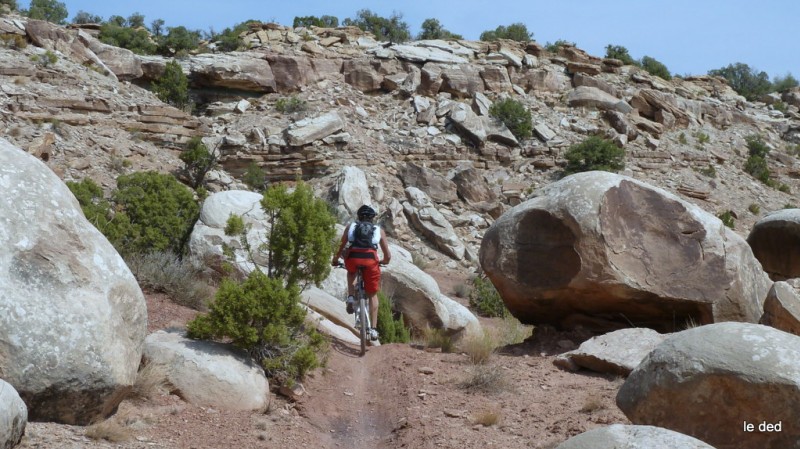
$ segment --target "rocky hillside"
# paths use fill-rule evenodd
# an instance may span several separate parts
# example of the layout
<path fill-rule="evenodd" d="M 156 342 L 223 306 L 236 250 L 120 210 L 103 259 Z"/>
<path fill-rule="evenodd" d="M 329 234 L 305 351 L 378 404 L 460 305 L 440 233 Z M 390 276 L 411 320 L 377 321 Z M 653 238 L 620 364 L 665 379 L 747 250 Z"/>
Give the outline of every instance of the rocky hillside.
<path fill-rule="evenodd" d="M 704 76 L 667 81 L 616 60 L 599 58 L 567 45 L 552 54 L 536 43 L 449 41 L 422 41 L 403 44 L 380 43 L 357 29 L 291 29 L 272 24 L 255 25 L 244 39 L 252 49 L 245 52 L 196 54 L 178 60 L 189 77 L 196 106 L 192 115 L 164 104 L 145 88 L 164 70 L 167 58 L 141 56 L 98 42 L 89 31 L 15 17 L 0 18 L 0 30 L 7 44 L 0 49 L 0 124 L 8 141 L 42 158 L 64 181 L 89 177 L 110 189 L 117 174 L 140 170 L 176 171 L 182 165 L 177 156 L 188 138 L 199 135 L 220 152 L 220 169 L 208 174 L 208 188 L 214 191 L 245 187 L 238 179 L 250 163 L 259 164 L 270 182 L 303 178 L 312 181 L 320 194 L 337 202 L 337 179 L 346 165 L 364 170 L 372 197 L 397 243 L 453 268 L 460 264 L 476 267 L 476 253 L 484 231 L 505 209 L 559 178 L 567 148 L 593 135 L 608 137 L 626 150 L 624 174 L 660 187 L 716 215 L 731 210 L 737 232 L 746 235 L 753 223 L 767 212 L 797 203 L 794 192 L 800 191 L 800 168 L 796 155 L 800 139 L 800 92 L 784 95 L 785 113 L 764 102 L 748 102 L 729 88 L 722 79 Z M 492 102 L 509 96 L 523 103 L 533 114 L 534 137 L 520 142 L 487 112 Z M 761 183 L 742 170 L 748 155 L 745 137 L 759 133 L 771 149 L 767 163 L 780 190 Z M 465 249 L 451 252 L 419 226 L 413 212 L 426 204 L 435 207 Z M 302 106 L 299 112 L 278 112 L 277 102 L 295 101 Z"/>

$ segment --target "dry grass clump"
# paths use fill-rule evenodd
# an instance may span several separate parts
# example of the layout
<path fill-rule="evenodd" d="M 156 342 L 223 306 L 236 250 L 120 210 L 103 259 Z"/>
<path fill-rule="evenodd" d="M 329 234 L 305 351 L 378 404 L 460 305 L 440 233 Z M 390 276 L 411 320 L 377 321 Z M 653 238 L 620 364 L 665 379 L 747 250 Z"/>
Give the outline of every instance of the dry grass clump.
<path fill-rule="evenodd" d="M 201 276 L 201 269 L 169 252 L 153 252 L 155 253 L 131 255 L 126 258 L 126 262 L 142 288 L 167 294 L 174 303 L 198 310 L 205 310 L 213 295 L 213 288 L 207 284 Z"/>
<path fill-rule="evenodd" d="M 144 399 L 149 399 L 161 393 L 168 385 L 166 368 L 162 365 L 158 365 L 151 363 L 147 363 L 142 366 L 138 372 L 136 379 L 132 388 L 131 395 L 133 398 Z"/>
<path fill-rule="evenodd" d="M 88 426 L 85 430 L 85 436 L 94 440 L 105 440 L 114 443 L 119 443 L 127 441 L 131 439 L 133 435 L 131 429 L 118 422 L 115 418 L 113 418 Z"/>
<path fill-rule="evenodd" d="M 585 397 L 583 406 L 578 410 L 583 413 L 592 413 L 596 411 L 601 410 L 606 408 L 602 400 L 602 398 L 595 393 L 590 393 Z"/>
<path fill-rule="evenodd" d="M 499 393 L 508 389 L 510 385 L 504 372 L 497 366 L 486 364 L 481 365 L 475 365 L 468 369 L 468 377 L 460 383 L 459 386 L 469 391 L 491 394 Z"/>
<path fill-rule="evenodd" d="M 454 351 L 455 347 L 452 336 L 448 335 L 446 331 L 442 329 L 428 327 L 423 330 L 422 335 L 423 341 L 422 345 L 427 348 L 441 348 L 442 353 L 449 353 Z"/>
<path fill-rule="evenodd" d="M 468 298 L 472 289 L 468 284 L 464 283 L 459 283 L 453 287 L 454 292 L 457 297 L 462 298 Z"/>
<path fill-rule="evenodd" d="M 479 335 L 471 335 L 463 339 L 459 345 L 459 349 L 467 355 L 472 364 L 485 364 L 489 361 L 497 346 L 495 338 L 487 332 L 484 332 Z"/>
<path fill-rule="evenodd" d="M 473 424 L 481 425 L 485 427 L 490 427 L 499 423 L 500 419 L 500 412 L 496 410 L 486 410 L 479 413 L 475 416 L 473 420 Z"/>

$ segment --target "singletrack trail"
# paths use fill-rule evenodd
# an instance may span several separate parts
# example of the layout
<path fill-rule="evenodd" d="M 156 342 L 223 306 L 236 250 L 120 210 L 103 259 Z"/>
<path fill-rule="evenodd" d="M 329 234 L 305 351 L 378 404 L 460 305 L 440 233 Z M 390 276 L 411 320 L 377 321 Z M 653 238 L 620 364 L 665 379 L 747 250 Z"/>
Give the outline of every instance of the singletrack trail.
<path fill-rule="evenodd" d="M 402 372 L 410 367 L 396 366 L 399 354 L 408 350 L 408 346 L 392 345 L 369 347 L 365 357 L 359 357 L 357 348 L 334 340 L 332 344 L 327 366 L 322 374 L 305 382 L 309 393 L 299 404 L 301 414 L 308 418 L 310 424 L 319 429 L 321 435 L 327 435 L 329 442 L 325 447 L 338 447 L 371 449 L 385 446 L 391 439 L 399 420 L 406 412 L 410 393 Z"/>

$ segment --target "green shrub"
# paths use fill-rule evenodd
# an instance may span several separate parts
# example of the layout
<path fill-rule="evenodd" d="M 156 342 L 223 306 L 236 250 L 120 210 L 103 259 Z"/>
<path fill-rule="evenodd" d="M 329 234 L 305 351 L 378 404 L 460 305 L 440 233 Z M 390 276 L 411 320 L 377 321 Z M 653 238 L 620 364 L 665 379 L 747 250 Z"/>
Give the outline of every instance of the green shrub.
<path fill-rule="evenodd" d="M 23 49 L 27 47 L 27 41 L 25 37 L 20 35 L 14 34 L 0 34 L 0 41 L 2 41 L 2 45 L 7 48 L 18 50 Z"/>
<path fill-rule="evenodd" d="M 227 28 L 220 34 L 212 36 L 212 40 L 216 41 L 217 47 L 220 51 L 234 51 L 238 50 L 242 47 L 243 43 L 239 36 L 250 29 L 250 24 L 259 23 L 259 21 L 251 19 L 236 25 L 232 28 Z"/>
<path fill-rule="evenodd" d="M 612 45 L 610 44 L 605 47 L 606 51 L 605 58 L 616 59 L 622 61 L 626 65 L 632 65 L 639 66 L 638 62 L 631 57 L 627 48 L 623 46 Z"/>
<path fill-rule="evenodd" d="M 213 295 L 212 288 L 203 280 L 201 267 L 195 266 L 171 252 L 153 252 L 145 254 L 133 254 L 126 256 L 125 261 L 141 287 L 151 291 L 165 293 L 175 303 L 198 310 L 205 310 Z"/>
<path fill-rule="evenodd" d="M 304 27 L 309 28 L 313 26 L 323 28 L 335 28 L 339 26 L 339 21 L 337 17 L 328 15 L 324 15 L 320 17 L 314 16 L 294 17 L 293 24 L 293 28 Z"/>
<path fill-rule="evenodd" d="M 8 7 L 10 11 L 17 11 L 18 9 L 18 5 L 16 1 L 17 0 L 0 0 L 0 5 L 4 5 Z"/>
<path fill-rule="evenodd" d="M 65 20 L 68 16 L 68 12 L 65 4 L 56 0 L 31 0 L 30 7 L 27 13 L 28 17 L 32 19 L 43 20 L 57 24 L 65 24 Z"/>
<path fill-rule="evenodd" d="M 177 27 L 169 27 L 167 35 L 162 38 L 158 46 L 158 52 L 163 55 L 168 56 L 185 53 L 198 48 L 200 40 L 200 31 L 191 31 L 183 26 Z"/>
<path fill-rule="evenodd" d="M 766 72 L 760 72 L 746 64 L 742 63 L 735 63 L 722 68 L 708 71 L 708 74 L 714 76 L 720 76 L 726 79 L 729 85 L 738 93 L 743 96 L 748 100 L 752 101 L 771 91 L 772 85 Z"/>
<path fill-rule="evenodd" d="M 518 22 L 507 26 L 499 26 L 494 30 L 488 30 L 481 33 L 480 38 L 481 41 L 495 41 L 499 39 L 507 39 L 522 42 L 530 42 L 533 38 L 533 33 L 528 31 L 527 27 L 524 23 Z"/>
<path fill-rule="evenodd" d="M 117 22 L 109 21 L 101 25 L 98 39 L 107 44 L 118 47 L 127 49 L 137 54 L 145 55 L 156 54 L 157 46 L 150 38 L 149 34 L 144 29 L 135 29 L 119 25 Z"/>
<path fill-rule="evenodd" d="M 373 33 L 378 41 L 403 42 L 410 40 L 411 36 L 408 24 L 402 20 L 402 14 L 394 13 L 388 19 L 377 15 L 368 9 L 362 9 L 357 12 L 357 15 L 355 19 L 347 18 L 342 23 L 347 26 L 356 26 L 365 31 Z"/>
<path fill-rule="evenodd" d="M 612 172 L 616 172 L 624 168 L 624 159 L 625 153 L 624 149 L 618 147 L 610 141 L 594 136 L 588 138 L 581 143 L 571 146 L 566 153 L 567 165 L 565 168 L 565 174 L 570 174 L 594 170 L 600 170 Z"/>
<path fill-rule="evenodd" d="M 798 80 L 790 73 L 788 73 L 784 76 L 776 76 L 773 80 L 773 90 L 777 92 L 784 92 L 795 87 L 799 86 Z"/>
<path fill-rule="evenodd" d="M 476 276 L 472 282 L 472 289 L 469 296 L 469 304 L 479 315 L 489 317 L 503 317 L 507 315 L 508 311 L 502 299 L 493 284 L 488 278 L 481 276 Z"/>
<path fill-rule="evenodd" d="M 47 50 L 42 54 L 31 55 L 30 57 L 31 61 L 38 65 L 42 67 L 46 67 L 50 66 L 54 64 L 59 60 L 56 54 L 49 50 Z"/>
<path fill-rule="evenodd" d="M 763 183 L 772 186 L 773 182 L 770 178 L 771 174 L 767 164 L 766 157 L 770 150 L 760 135 L 751 135 L 745 138 L 749 153 L 749 156 L 745 164 L 744 169 L 746 172 Z"/>
<path fill-rule="evenodd" d="M 209 313 L 198 317 L 188 323 L 188 337 L 196 339 L 207 339 L 228 340 L 235 346 L 244 350 L 263 367 L 267 375 L 279 384 L 284 384 L 301 379 L 311 370 L 321 365 L 319 356 L 324 347 L 325 339 L 312 328 L 304 326 L 305 311 L 300 305 L 299 288 L 293 284 L 285 286 L 282 278 L 271 278 L 257 270 L 251 273 L 243 283 L 237 283 L 228 279 L 223 280 L 210 307 Z"/>
<path fill-rule="evenodd" d="M 189 97 L 189 85 L 188 78 L 184 73 L 179 63 L 173 60 L 167 63 L 163 74 L 152 83 L 152 89 L 159 99 L 180 109 L 184 109 L 191 105 L 191 101 Z"/>
<path fill-rule="evenodd" d="M 688 141 L 686 137 L 685 133 L 682 132 L 679 136 L 678 141 L 681 145 L 685 145 L 688 144 Z"/>
<path fill-rule="evenodd" d="M 438 328 L 433 328 L 427 327 L 423 331 L 424 346 L 428 348 L 440 348 L 443 353 L 448 353 L 453 352 L 455 348 L 455 344 L 451 336 L 445 330 Z"/>
<path fill-rule="evenodd" d="M 734 229 L 735 225 L 735 219 L 734 214 L 730 211 L 726 211 L 718 215 L 718 218 L 722 221 L 724 225 L 731 229 Z"/>
<path fill-rule="evenodd" d="M 784 183 L 779 185 L 778 190 L 784 193 L 791 193 L 791 190 L 790 186 Z"/>
<path fill-rule="evenodd" d="M 192 188 L 196 189 L 201 185 L 206 175 L 216 164 L 217 159 L 215 153 L 209 150 L 203 142 L 201 137 L 195 136 L 188 142 L 186 147 L 181 154 L 180 158 L 185 164 L 184 169 L 188 176 Z"/>
<path fill-rule="evenodd" d="M 117 180 L 118 189 L 111 196 L 118 216 L 123 214 L 129 222 L 129 227 L 119 233 L 118 248 L 122 254 L 145 253 L 156 251 L 171 251 L 177 254 L 183 254 L 184 247 L 199 215 L 199 206 L 195 201 L 191 190 L 171 176 L 154 172 L 138 172 L 132 174 L 119 176 Z"/>
<path fill-rule="evenodd" d="M 463 36 L 451 32 L 445 29 L 437 19 L 433 18 L 428 18 L 421 24 L 421 31 L 417 38 L 420 40 L 438 39 L 453 40 L 463 39 Z"/>
<path fill-rule="evenodd" d="M 792 209 L 797 208 L 797 206 L 791 203 L 786 203 L 783 207 L 783 209 Z"/>
<path fill-rule="evenodd" d="M 132 13 L 127 19 L 127 25 L 132 28 L 138 28 L 140 27 L 145 28 L 144 22 L 145 20 L 145 16 L 137 12 Z"/>
<path fill-rule="evenodd" d="M 158 38 L 162 36 L 163 30 L 163 29 L 165 22 L 163 19 L 156 19 L 151 22 L 150 30 L 152 34 L 155 38 Z"/>
<path fill-rule="evenodd" d="M 717 173 L 715 168 L 713 165 L 709 164 L 706 168 L 702 169 L 699 170 L 700 173 L 710 178 L 716 178 Z"/>
<path fill-rule="evenodd" d="M 532 137 L 532 119 L 530 113 L 520 101 L 509 98 L 493 103 L 489 110 L 489 114 L 503 122 L 517 139 L 522 140 Z"/>
<path fill-rule="evenodd" d="M 232 236 L 236 236 L 244 234 L 247 230 L 244 222 L 242 216 L 232 214 L 228 217 L 224 231 L 225 235 Z"/>
<path fill-rule="evenodd" d="M 777 101 L 772 105 L 773 109 L 774 109 L 784 113 L 788 113 L 788 105 L 782 101 Z"/>
<path fill-rule="evenodd" d="M 571 42 L 561 39 L 560 39 L 552 43 L 549 42 L 545 44 L 545 49 L 552 53 L 557 53 L 561 47 L 568 46 L 575 46 L 575 42 Z"/>
<path fill-rule="evenodd" d="M 380 336 L 381 343 L 408 343 L 410 340 L 410 332 L 404 323 L 402 315 L 394 316 L 392 301 L 381 292 L 378 293 L 379 299 L 378 318 L 377 329 Z"/>
<path fill-rule="evenodd" d="M 648 56 L 643 56 L 640 62 L 640 66 L 650 74 L 656 76 L 658 76 L 666 80 L 670 80 L 672 77 L 667 67 L 662 63 L 653 58 Z"/>
<path fill-rule="evenodd" d="M 79 182 L 68 181 L 66 184 L 77 200 L 87 220 L 93 225 L 119 250 L 123 237 L 130 233 L 130 223 L 128 217 L 122 212 L 115 212 L 109 201 L 105 199 L 102 188 L 89 178 L 85 178 Z"/>
<path fill-rule="evenodd" d="M 266 188 L 267 183 L 266 176 L 262 168 L 255 162 L 251 162 L 248 166 L 243 177 L 243 182 L 253 190 L 261 192 Z"/>
<path fill-rule="evenodd" d="M 281 98 L 277 100 L 275 104 L 275 108 L 277 111 L 285 114 L 289 114 L 303 112 L 307 110 L 307 103 L 303 100 L 295 96 L 292 96 L 288 98 Z"/>
<path fill-rule="evenodd" d="M 83 10 L 79 10 L 77 14 L 73 18 L 71 22 L 74 24 L 98 24 L 103 22 L 102 17 L 98 15 L 91 14 Z"/>
<path fill-rule="evenodd" d="M 748 209 L 752 214 L 756 215 L 760 213 L 760 207 L 759 205 L 755 203 L 751 203 L 748 207 Z"/>

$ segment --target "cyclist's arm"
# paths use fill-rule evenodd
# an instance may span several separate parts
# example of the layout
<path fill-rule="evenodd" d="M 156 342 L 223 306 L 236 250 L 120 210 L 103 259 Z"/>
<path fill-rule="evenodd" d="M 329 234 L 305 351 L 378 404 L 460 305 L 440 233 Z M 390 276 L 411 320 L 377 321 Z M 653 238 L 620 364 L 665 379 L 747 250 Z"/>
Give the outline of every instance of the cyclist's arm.
<path fill-rule="evenodd" d="M 338 265 L 338 260 L 341 255 L 343 250 L 345 246 L 348 242 L 348 230 L 350 226 L 346 227 L 341 238 L 340 245 L 337 251 L 333 255 L 331 263 L 333 265 Z"/>
<path fill-rule="evenodd" d="M 385 233 L 381 227 L 380 231 L 381 233 L 380 246 L 383 254 L 383 258 L 380 263 L 384 265 L 388 264 L 391 259 L 391 254 Z"/>

